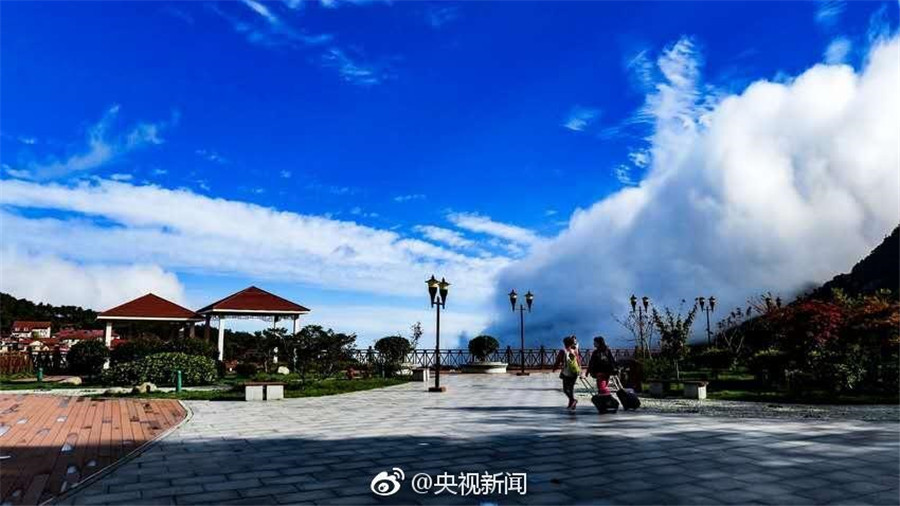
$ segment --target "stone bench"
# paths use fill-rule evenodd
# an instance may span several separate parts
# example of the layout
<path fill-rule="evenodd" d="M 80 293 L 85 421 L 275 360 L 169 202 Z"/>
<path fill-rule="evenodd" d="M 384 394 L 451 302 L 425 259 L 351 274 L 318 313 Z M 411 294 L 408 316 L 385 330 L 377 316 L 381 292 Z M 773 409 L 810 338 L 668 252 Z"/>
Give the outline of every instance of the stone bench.
<path fill-rule="evenodd" d="M 693 381 L 661 379 L 652 379 L 648 381 L 649 383 L 649 393 L 651 397 L 659 398 L 664 397 L 667 393 L 671 391 L 672 384 L 680 382 L 683 386 L 683 397 L 690 399 L 706 399 L 706 393 L 707 381 Z"/>
<path fill-rule="evenodd" d="M 651 397 L 660 398 L 665 396 L 665 394 L 671 390 L 671 385 L 676 382 L 675 380 L 659 379 L 648 379 L 649 387 L 649 393 Z"/>
<path fill-rule="evenodd" d="M 419 381 L 427 383 L 430 379 L 430 372 L 428 368 L 416 368 L 412 370 L 412 381 Z"/>
<path fill-rule="evenodd" d="M 284 383 L 274 382 L 250 382 L 244 384 L 245 390 L 245 401 L 259 401 L 282 400 L 284 397 Z"/>
<path fill-rule="evenodd" d="M 707 394 L 706 389 L 709 382 L 703 381 L 683 381 L 684 388 L 683 393 L 683 398 L 702 400 L 707 398 Z"/>

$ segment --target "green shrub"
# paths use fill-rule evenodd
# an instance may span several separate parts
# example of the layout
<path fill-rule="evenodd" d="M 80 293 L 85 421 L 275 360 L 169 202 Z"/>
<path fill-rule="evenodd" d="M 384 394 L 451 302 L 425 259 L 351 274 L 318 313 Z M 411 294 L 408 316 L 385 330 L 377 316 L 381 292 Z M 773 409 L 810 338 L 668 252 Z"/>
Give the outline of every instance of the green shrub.
<path fill-rule="evenodd" d="M 152 335 L 142 335 L 123 342 L 115 347 L 110 353 L 111 363 L 115 365 L 123 363 L 136 361 L 150 355 L 166 351 L 166 343 L 157 337 Z"/>
<path fill-rule="evenodd" d="M 714 348 L 708 348 L 699 353 L 695 359 L 698 366 L 716 371 L 720 371 L 730 369 L 734 363 L 734 357 L 730 350 L 712 347 Z"/>
<path fill-rule="evenodd" d="M 72 374 L 88 376 L 95 376 L 99 374 L 103 371 L 103 366 L 109 357 L 109 350 L 103 341 L 99 340 L 89 340 L 85 341 L 81 341 L 72 346 L 67 355 L 67 360 L 69 369 Z"/>
<path fill-rule="evenodd" d="M 103 372 L 101 379 L 102 384 L 112 386 L 131 386 L 143 383 L 142 378 L 141 369 L 138 361 L 120 363 Z"/>
<path fill-rule="evenodd" d="M 235 367 L 235 371 L 237 375 L 245 377 L 251 377 L 255 376 L 258 372 L 258 366 L 252 363 L 242 362 Z"/>
<path fill-rule="evenodd" d="M 147 382 L 151 382 L 157 385 L 171 385 L 175 383 L 176 371 L 180 370 L 182 374 L 182 385 L 189 386 L 211 384 L 217 379 L 218 375 L 215 361 L 207 357 L 197 356 L 174 352 L 167 352 L 151 355 L 135 362 L 120 364 L 106 372 L 103 376 L 104 383 L 114 385 L 132 385 Z"/>
<path fill-rule="evenodd" d="M 788 364 L 788 357 L 786 353 L 774 348 L 769 348 L 757 352 L 751 357 L 748 363 L 749 370 L 760 380 L 764 383 L 769 385 L 781 383 L 785 382 L 785 374 Z"/>
<path fill-rule="evenodd" d="M 653 379 L 674 379 L 676 376 L 676 370 L 674 365 L 671 361 L 658 357 L 656 358 L 646 358 L 638 361 L 642 376 L 644 380 Z"/>
<path fill-rule="evenodd" d="M 468 349 L 471 355 L 479 361 L 484 362 L 487 358 L 487 357 L 499 350 L 500 344 L 495 338 L 489 335 L 479 335 L 468 342 Z"/>
<path fill-rule="evenodd" d="M 165 351 L 183 353 L 189 355 L 193 355 L 207 357 L 215 360 L 218 356 L 218 350 L 210 342 L 195 338 L 180 338 L 172 341 L 167 345 Z"/>

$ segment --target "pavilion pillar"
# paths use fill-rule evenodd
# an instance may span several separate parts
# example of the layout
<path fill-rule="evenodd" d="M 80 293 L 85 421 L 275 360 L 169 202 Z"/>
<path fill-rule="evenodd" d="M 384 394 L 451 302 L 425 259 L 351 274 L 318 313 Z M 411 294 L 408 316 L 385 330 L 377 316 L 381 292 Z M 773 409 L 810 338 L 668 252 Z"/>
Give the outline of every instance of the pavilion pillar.
<path fill-rule="evenodd" d="M 224 361 L 224 316 L 220 316 L 218 320 L 218 357 L 219 361 Z"/>
<path fill-rule="evenodd" d="M 293 327 L 292 331 L 293 335 L 296 335 L 297 333 L 297 329 L 299 316 L 295 315 L 294 315 L 292 319 L 293 321 Z"/>
<path fill-rule="evenodd" d="M 278 363 L 278 348 L 276 345 L 273 350 L 273 363 Z M 273 319 L 273 325 L 272 330 L 275 330 L 277 328 L 277 324 L 279 320 L 279 316 L 274 316 Z"/>
<path fill-rule="evenodd" d="M 192 339 L 196 338 L 195 337 L 195 325 L 192 321 L 190 324 L 189 322 L 189 337 Z"/>
<path fill-rule="evenodd" d="M 211 341 L 210 340 L 210 332 L 211 318 L 208 314 L 205 318 L 204 340 L 207 342 Z"/>
<path fill-rule="evenodd" d="M 112 322 L 107 320 L 104 335 L 104 342 L 107 348 L 111 348 L 112 338 Z M 104 363 L 103 368 L 108 370 L 110 366 L 110 361 L 107 357 L 107 359 Z"/>

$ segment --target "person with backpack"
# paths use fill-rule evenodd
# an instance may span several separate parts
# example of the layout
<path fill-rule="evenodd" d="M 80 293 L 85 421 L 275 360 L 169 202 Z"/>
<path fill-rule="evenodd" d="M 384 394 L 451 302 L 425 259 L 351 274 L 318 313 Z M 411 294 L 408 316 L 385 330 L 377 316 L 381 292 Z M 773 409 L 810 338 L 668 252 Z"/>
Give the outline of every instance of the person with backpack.
<path fill-rule="evenodd" d="M 562 379 L 562 387 L 564 394 L 568 397 L 569 401 L 567 409 L 574 410 L 577 404 L 577 400 L 574 394 L 574 387 L 577 380 L 581 375 L 581 362 L 578 350 L 578 344 L 575 336 L 571 335 L 563 338 L 564 349 L 560 351 L 557 355 L 552 371 L 555 372 L 558 368 L 562 367 L 559 377 Z"/>

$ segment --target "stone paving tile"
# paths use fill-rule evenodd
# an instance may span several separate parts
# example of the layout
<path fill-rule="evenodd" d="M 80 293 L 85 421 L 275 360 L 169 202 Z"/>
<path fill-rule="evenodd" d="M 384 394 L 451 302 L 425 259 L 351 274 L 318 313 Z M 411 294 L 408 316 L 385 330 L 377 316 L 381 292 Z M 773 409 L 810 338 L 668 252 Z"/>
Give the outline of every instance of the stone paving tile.
<path fill-rule="evenodd" d="M 554 376 L 537 374 L 527 377 L 448 376 L 446 394 L 427 394 L 419 383 L 331 398 L 294 399 L 269 403 L 188 402 L 194 418 L 156 446 L 103 479 L 65 499 L 65 504 L 120 502 L 143 504 L 277 504 L 478 504 L 486 501 L 504 504 L 840 504 L 896 504 L 900 486 L 900 431 L 896 424 L 839 420 L 745 419 L 651 413 L 639 411 L 599 417 L 587 401 L 573 414 L 566 411 Z M 528 495 L 464 497 L 414 494 L 408 487 L 415 473 L 528 472 Z M 370 480 L 380 471 L 389 471 L 400 466 L 407 475 L 399 494 L 381 499 L 369 491 Z"/>

